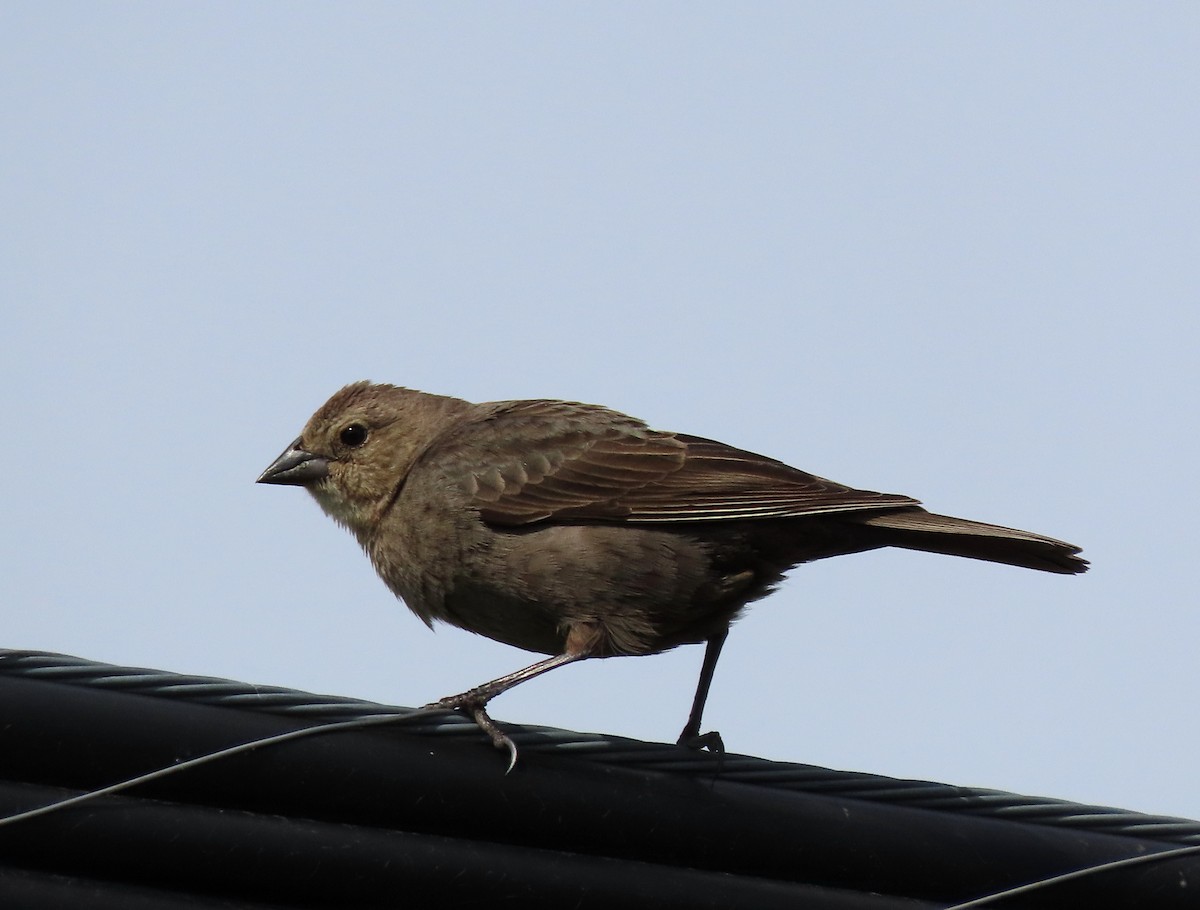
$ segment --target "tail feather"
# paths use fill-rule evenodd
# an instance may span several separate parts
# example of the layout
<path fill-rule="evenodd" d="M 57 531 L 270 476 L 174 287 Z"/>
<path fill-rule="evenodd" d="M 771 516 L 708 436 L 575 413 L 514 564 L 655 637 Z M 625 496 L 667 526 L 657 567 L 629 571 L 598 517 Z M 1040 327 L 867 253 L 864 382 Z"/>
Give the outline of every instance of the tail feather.
<path fill-rule="evenodd" d="M 1071 544 L 1031 532 L 930 513 L 923 510 L 913 509 L 882 513 L 863 520 L 861 524 L 881 530 L 881 545 L 977 559 L 1061 574 L 1077 574 L 1087 570 L 1088 562 L 1077 555 L 1082 549 Z"/>

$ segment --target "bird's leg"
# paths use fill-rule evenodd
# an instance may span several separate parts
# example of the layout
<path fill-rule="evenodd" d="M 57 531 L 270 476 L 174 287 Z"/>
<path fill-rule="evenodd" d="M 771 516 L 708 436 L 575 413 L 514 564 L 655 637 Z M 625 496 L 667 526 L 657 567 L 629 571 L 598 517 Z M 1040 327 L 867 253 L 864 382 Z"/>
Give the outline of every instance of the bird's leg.
<path fill-rule="evenodd" d="M 701 735 L 700 731 L 701 721 L 716 665 L 729 631 L 725 629 L 707 639 L 705 654 L 698 683 L 689 717 L 677 743 L 694 749 L 702 749 L 707 747 L 714 752 L 724 752 L 724 745 L 719 733 L 714 731 Z"/>
<path fill-rule="evenodd" d="M 587 652 L 568 651 L 540 661 L 529 666 L 485 683 L 459 694 L 443 698 L 425 707 L 452 710 L 460 709 L 469 714 L 497 748 L 508 751 L 510 758 L 509 771 L 515 765 L 517 757 L 516 747 L 511 738 L 502 732 L 486 711 L 486 706 L 491 699 L 516 686 L 556 668 L 587 657 Z"/>

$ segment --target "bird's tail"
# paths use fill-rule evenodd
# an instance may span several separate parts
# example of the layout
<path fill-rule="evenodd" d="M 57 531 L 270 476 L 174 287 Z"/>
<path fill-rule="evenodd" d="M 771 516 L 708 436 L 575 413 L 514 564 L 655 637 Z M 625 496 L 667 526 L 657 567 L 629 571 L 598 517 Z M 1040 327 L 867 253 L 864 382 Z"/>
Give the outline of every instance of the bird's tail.
<path fill-rule="evenodd" d="M 1081 548 L 1058 540 L 1029 532 L 931 513 L 914 509 L 879 514 L 863 520 L 862 524 L 879 530 L 882 545 L 977 559 L 1061 574 L 1077 574 L 1087 570 L 1088 562 L 1077 555 Z"/>

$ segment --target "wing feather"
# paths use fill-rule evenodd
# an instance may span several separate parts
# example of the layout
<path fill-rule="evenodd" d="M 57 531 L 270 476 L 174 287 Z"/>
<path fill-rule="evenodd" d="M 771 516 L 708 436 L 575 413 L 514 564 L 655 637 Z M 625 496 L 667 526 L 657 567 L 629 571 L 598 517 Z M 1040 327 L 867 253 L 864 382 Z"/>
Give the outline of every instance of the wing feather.
<path fill-rule="evenodd" d="M 601 407 L 570 402 L 536 400 L 485 405 L 483 415 L 435 444 L 437 461 L 467 473 L 462 479 L 485 521 L 498 526 L 522 526 L 550 520 L 578 520 L 667 523 L 796 517 L 837 512 L 907 508 L 919 504 L 910 497 L 859 490 L 792 468 L 782 462 L 699 437 L 650 430 L 643 422 Z"/>

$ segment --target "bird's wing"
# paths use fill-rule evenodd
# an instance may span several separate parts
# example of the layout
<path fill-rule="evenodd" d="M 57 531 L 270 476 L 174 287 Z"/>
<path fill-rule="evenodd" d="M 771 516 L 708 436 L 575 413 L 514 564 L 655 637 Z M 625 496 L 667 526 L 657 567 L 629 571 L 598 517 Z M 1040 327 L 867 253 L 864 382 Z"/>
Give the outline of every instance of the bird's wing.
<path fill-rule="evenodd" d="M 441 464 L 456 464 L 484 520 L 498 526 L 520 526 L 548 520 L 591 520 L 633 522 L 690 522 L 806 516 L 836 512 L 910 507 L 918 503 L 909 497 L 858 490 L 792 468 L 781 462 L 703 438 L 651 430 L 638 420 L 597 406 L 541 400 L 497 403 L 485 417 L 462 427 L 436 445 Z"/>
<path fill-rule="evenodd" d="M 630 507 L 629 521 L 696 521 L 807 516 L 826 513 L 916 506 L 918 502 L 910 497 L 856 489 L 791 467 L 781 462 L 715 441 L 694 436 L 674 435 L 674 439 L 686 445 L 685 459 L 680 469 L 660 482 L 641 487 L 622 501 Z"/>

